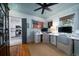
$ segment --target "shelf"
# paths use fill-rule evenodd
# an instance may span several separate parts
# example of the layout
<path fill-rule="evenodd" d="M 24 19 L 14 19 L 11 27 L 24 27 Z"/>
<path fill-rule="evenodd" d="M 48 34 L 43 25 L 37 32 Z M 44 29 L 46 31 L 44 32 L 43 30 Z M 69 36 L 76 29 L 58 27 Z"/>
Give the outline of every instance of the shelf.
<path fill-rule="evenodd" d="M 0 56 L 4 56 L 4 55 L 7 55 L 7 53 L 6 53 L 7 51 L 6 50 L 8 50 L 8 52 L 10 51 L 8 49 L 10 48 L 7 49 L 7 45 L 9 45 L 9 27 L 8 26 L 9 26 L 9 10 L 8 9 L 6 9 L 6 6 L 8 6 L 6 5 L 7 3 L 0 3 Z M 3 37 L 1 38 L 1 37 Z M 3 53 L 3 52 L 5 52 Z M 6 15 L 5 14 L 6 14 Z M 1 40 L 2 39 L 2 40 Z M 4 51 L 5 50 L 5 51 Z"/>
<path fill-rule="evenodd" d="M 3 30 L 3 27 L 0 27 L 0 30 Z"/>
<path fill-rule="evenodd" d="M 3 22 L 3 19 L 0 18 L 0 22 Z"/>

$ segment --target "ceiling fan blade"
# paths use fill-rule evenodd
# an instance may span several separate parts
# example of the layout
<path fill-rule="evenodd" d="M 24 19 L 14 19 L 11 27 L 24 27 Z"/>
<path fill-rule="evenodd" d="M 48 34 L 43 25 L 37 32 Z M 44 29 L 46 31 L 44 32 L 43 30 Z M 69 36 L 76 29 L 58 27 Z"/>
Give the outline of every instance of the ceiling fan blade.
<path fill-rule="evenodd" d="M 43 6 L 43 4 L 41 3 L 35 3 L 41 6 Z"/>
<path fill-rule="evenodd" d="M 36 11 L 42 8 L 43 7 L 40 7 L 34 10 L 35 11 Z"/>
<path fill-rule="evenodd" d="M 57 4 L 59 3 L 49 3 L 48 2 L 47 7 L 50 6 Z"/>
<path fill-rule="evenodd" d="M 49 8 L 48 7 L 44 8 L 49 11 L 53 11 Z"/>
<path fill-rule="evenodd" d="M 43 7 L 41 14 L 45 13 L 44 12 L 44 9 Z"/>

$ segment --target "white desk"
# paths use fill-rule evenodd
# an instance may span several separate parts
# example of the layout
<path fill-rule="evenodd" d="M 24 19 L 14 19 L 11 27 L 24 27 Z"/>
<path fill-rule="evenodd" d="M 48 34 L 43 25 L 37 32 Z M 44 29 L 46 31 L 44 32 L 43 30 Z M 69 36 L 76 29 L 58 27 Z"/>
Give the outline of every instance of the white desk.
<path fill-rule="evenodd" d="M 41 32 L 39 33 L 35 33 L 35 35 L 42 35 L 44 33 Z"/>
<path fill-rule="evenodd" d="M 79 40 L 79 37 L 77 36 L 72 36 L 72 34 L 68 35 L 66 35 L 68 38 L 75 40 Z M 60 34 L 62 33 L 49 33 L 49 35 L 52 35 L 57 36 L 62 35 Z M 63 35 L 64 35 L 66 34 L 62 34 Z"/>
<path fill-rule="evenodd" d="M 73 40 L 79 40 L 79 37 L 72 36 L 68 37 Z"/>
<path fill-rule="evenodd" d="M 59 33 L 49 33 L 49 35 L 59 36 Z"/>
<path fill-rule="evenodd" d="M 59 36 L 59 33 L 49 33 L 49 40 L 51 42 L 51 44 L 54 44 L 57 47 L 57 36 Z M 54 36 L 52 40 L 52 36 Z M 52 41 L 53 40 L 53 41 Z"/>

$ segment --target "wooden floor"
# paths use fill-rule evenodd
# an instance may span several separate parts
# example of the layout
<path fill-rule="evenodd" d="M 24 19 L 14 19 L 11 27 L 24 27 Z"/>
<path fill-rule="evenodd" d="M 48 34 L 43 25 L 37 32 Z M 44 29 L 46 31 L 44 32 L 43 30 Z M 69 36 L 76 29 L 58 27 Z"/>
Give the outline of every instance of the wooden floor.
<path fill-rule="evenodd" d="M 31 43 L 29 44 L 24 44 L 12 46 L 10 48 L 10 55 L 13 56 L 65 56 L 67 55 L 52 45 L 48 44 L 44 44 L 40 43 L 40 44 Z"/>
<path fill-rule="evenodd" d="M 29 51 L 28 46 L 27 44 L 21 44 L 23 45 L 19 45 L 11 46 L 10 49 L 10 56 L 30 56 L 31 55 Z"/>
<path fill-rule="evenodd" d="M 31 43 L 27 45 L 29 46 L 28 47 L 30 52 L 32 56 L 67 56 L 65 53 L 54 46 L 50 44 L 38 43 L 40 44 Z"/>

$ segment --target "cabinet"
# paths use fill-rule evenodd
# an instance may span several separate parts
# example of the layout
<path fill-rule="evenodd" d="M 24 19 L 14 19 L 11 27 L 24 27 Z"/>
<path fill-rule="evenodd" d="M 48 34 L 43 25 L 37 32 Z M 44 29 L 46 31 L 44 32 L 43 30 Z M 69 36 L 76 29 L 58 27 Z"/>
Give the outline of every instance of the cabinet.
<path fill-rule="evenodd" d="M 6 3 L 0 3 L 0 56 L 4 56 L 9 55 L 9 11 L 8 4 Z"/>
<path fill-rule="evenodd" d="M 63 34 L 64 35 L 59 35 L 57 38 L 57 48 L 61 50 L 67 54 L 68 55 L 72 55 L 72 40 L 65 35 Z"/>
<path fill-rule="evenodd" d="M 49 43 L 49 34 L 47 32 L 43 32 L 43 38 L 42 36 L 43 42 L 44 43 Z"/>
<path fill-rule="evenodd" d="M 74 55 L 79 56 L 79 40 L 74 40 Z"/>
<path fill-rule="evenodd" d="M 41 35 L 35 35 L 34 38 L 35 43 L 40 43 L 41 41 Z"/>
<path fill-rule="evenodd" d="M 52 35 L 50 35 L 50 43 L 56 46 L 56 36 Z"/>

